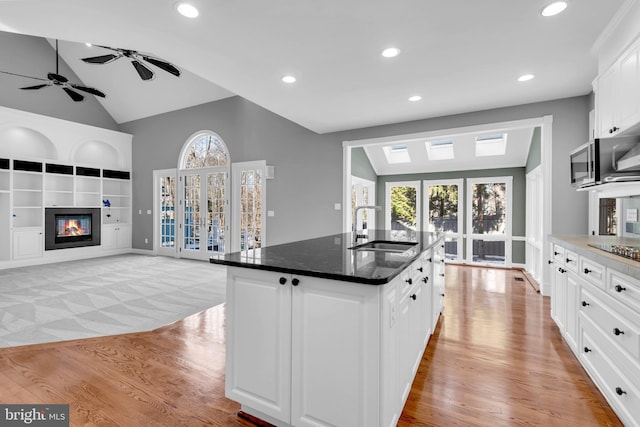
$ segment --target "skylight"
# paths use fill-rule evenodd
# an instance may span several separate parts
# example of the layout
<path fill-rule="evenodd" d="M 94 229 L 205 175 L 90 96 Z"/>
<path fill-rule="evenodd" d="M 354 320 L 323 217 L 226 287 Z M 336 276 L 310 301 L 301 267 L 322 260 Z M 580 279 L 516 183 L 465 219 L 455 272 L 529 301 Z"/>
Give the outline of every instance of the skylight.
<path fill-rule="evenodd" d="M 487 156 L 493 156 L 504 155 L 506 151 L 506 144 L 507 134 L 503 133 L 493 134 L 476 137 L 476 156 L 480 157 Z"/>
<path fill-rule="evenodd" d="M 383 147 L 383 151 L 385 155 L 387 162 L 390 164 L 408 163 L 411 161 L 406 144 L 397 144 L 395 145 L 387 146 Z"/>
<path fill-rule="evenodd" d="M 426 142 L 427 155 L 430 160 L 445 160 L 454 158 L 453 144 L 453 140 L 440 140 L 438 141 L 430 141 Z"/>

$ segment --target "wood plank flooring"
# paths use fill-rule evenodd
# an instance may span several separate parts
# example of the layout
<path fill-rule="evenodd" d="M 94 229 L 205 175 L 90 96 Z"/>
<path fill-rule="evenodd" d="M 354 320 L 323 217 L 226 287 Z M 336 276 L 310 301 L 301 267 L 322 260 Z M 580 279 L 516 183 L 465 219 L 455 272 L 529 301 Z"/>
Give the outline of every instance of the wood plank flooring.
<path fill-rule="evenodd" d="M 445 311 L 429 344 L 400 421 L 399 426 L 554 426 L 621 426 L 620 422 L 572 355 L 549 316 L 549 299 L 540 297 L 527 283 L 513 280 L 521 272 L 505 270 L 447 266 Z M 70 403 L 71 426 L 202 426 L 250 426 L 250 422 L 235 416 L 240 406 L 224 397 L 224 306 L 218 306 L 156 331 L 58 343 L 0 349 L 0 403 Z"/>

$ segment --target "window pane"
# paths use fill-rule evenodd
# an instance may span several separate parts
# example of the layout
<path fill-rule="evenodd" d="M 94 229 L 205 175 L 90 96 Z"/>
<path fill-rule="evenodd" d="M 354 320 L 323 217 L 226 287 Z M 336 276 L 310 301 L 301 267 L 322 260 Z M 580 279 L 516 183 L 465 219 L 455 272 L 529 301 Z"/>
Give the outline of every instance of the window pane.
<path fill-rule="evenodd" d="M 433 185 L 429 187 L 429 220 L 433 231 L 458 233 L 458 198 L 459 192 L 458 185 Z"/>
<path fill-rule="evenodd" d="M 473 239 L 473 262 L 505 265 L 505 241 L 489 241 L 477 240 Z"/>
<path fill-rule="evenodd" d="M 445 259 L 448 260 L 458 260 L 458 239 L 446 239 L 445 242 Z"/>
<path fill-rule="evenodd" d="M 506 234 L 506 205 L 505 201 L 506 183 L 482 183 L 472 185 L 472 233 L 477 234 Z"/>
<path fill-rule="evenodd" d="M 402 236 L 407 235 L 412 236 L 417 229 L 417 192 L 415 186 L 399 186 L 391 188 L 391 225 L 392 235 L 397 236 Z"/>
<path fill-rule="evenodd" d="M 175 210 L 176 206 L 175 199 L 176 194 L 175 177 L 171 176 L 165 176 L 160 178 L 161 192 L 161 234 L 161 247 L 166 248 L 175 247 Z"/>

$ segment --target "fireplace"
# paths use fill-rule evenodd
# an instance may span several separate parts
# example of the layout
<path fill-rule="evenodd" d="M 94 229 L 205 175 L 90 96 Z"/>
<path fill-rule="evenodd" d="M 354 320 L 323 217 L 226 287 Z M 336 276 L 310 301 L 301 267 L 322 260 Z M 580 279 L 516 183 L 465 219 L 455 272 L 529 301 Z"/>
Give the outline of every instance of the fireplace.
<path fill-rule="evenodd" d="M 100 245 L 100 208 L 45 208 L 45 250 L 51 250 Z"/>

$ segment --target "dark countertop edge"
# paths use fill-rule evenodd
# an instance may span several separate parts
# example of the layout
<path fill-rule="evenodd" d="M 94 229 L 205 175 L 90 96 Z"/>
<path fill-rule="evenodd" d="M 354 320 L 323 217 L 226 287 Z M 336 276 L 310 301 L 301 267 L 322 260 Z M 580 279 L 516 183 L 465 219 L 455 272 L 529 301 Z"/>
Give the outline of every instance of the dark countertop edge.
<path fill-rule="evenodd" d="M 631 238 L 623 238 L 612 236 L 565 235 L 548 235 L 548 240 L 553 243 L 556 243 L 582 255 L 584 255 L 606 267 L 640 280 L 640 262 L 606 252 L 588 245 L 589 243 L 610 245 L 611 244 L 634 245 L 640 246 L 640 240 Z"/>
<path fill-rule="evenodd" d="M 210 258 L 210 263 L 235 267 L 245 268 L 289 274 L 295 274 L 303 276 L 313 277 L 348 282 L 372 285 L 383 285 L 389 283 L 403 271 L 414 261 L 420 256 L 422 251 L 415 256 L 411 258 L 393 273 L 386 277 L 377 279 L 343 275 L 335 273 L 328 273 L 309 270 L 302 270 L 290 268 L 247 263 L 227 260 Z"/>

